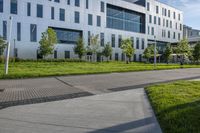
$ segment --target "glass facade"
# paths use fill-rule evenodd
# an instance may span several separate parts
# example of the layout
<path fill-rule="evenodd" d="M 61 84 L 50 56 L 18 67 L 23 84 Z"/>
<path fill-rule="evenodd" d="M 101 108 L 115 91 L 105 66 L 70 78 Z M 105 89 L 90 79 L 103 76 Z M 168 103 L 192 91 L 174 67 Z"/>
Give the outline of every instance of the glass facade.
<path fill-rule="evenodd" d="M 82 37 L 82 31 L 72 30 L 68 29 L 64 29 L 51 27 L 53 29 L 54 29 L 57 35 L 58 43 L 65 44 L 76 44 L 77 40 L 81 37 Z"/>
<path fill-rule="evenodd" d="M 3 0 L 0 0 L 0 12 L 3 12 Z"/>
<path fill-rule="evenodd" d="M 145 33 L 145 15 L 143 14 L 132 11 L 118 7 L 111 5 L 108 4 L 107 7 L 107 27 L 110 28 L 122 30 L 128 31 L 141 33 Z"/>
<path fill-rule="evenodd" d="M 11 0 L 10 3 L 10 13 L 13 14 L 17 14 L 17 0 Z"/>

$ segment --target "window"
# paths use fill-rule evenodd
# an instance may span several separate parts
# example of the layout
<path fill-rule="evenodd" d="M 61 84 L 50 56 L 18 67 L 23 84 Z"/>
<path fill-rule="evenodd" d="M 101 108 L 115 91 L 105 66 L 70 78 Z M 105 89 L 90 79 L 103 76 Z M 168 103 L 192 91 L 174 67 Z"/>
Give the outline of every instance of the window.
<path fill-rule="evenodd" d="M 112 34 L 112 40 L 111 38 L 112 47 L 115 47 L 115 36 L 116 35 Z"/>
<path fill-rule="evenodd" d="M 121 47 L 122 37 L 120 34 L 118 37 L 118 47 L 120 48 Z"/>
<path fill-rule="evenodd" d="M 59 0 L 55 0 L 53 1 L 59 3 L 61 1 Z"/>
<path fill-rule="evenodd" d="M 157 19 L 155 15 L 154 17 L 154 24 L 156 24 L 157 23 Z"/>
<path fill-rule="evenodd" d="M 67 0 L 67 4 L 70 5 L 70 0 Z"/>
<path fill-rule="evenodd" d="M 152 23 L 152 15 L 149 15 L 149 23 Z"/>
<path fill-rule="evenodd" d="M 57 59 L 57 50 L 55 50 L 54 53 L 54 59 Z"/>
<path fill-rule="evenodd" d="M 171 13 L 169 9 L 168 12 L 168 17 L 171 17 Z"/>
<path fill-rule="evenodd" d="M 142 49 L 146 48 L 145 47 L 145 41 L 146 40 L 142 39 Z"/>
<path fill-rule="evenodd" d="M 79 7 L 80 5 L 80 0 L 75 0 L 75 6 Z"/>
<path fill-rule="evenodd" d="M 167 16 L 167 9 L 163 10 L 165 11 L 165 16 Z"/>
<path fill-rule="evenodd" d="M 180 14 L 178 14 L 178 19 L 180 22 L 181 16 L 180 18 Z"/>
<path fill-rule="evenodd" d="M 174 31 L 173 35 L 173 39 L 176 39 L 176 33 Z"/>
<path fill-rule="evenodd" d="M 3 12 L 3 0 L 0 0 L 0 12 Z"/>
<path fill-rule="evenodd" d="M 100 36 L 100 42 L 101 46 L 104 46 L 104 33 L 101 33 Z"/>
<path fill-rule="evenodd" d="M 88 44 L 90 47 L 91 39 L 91 33 L 92 32 L 88 31 Z"/>
<path fill-rule="evenodd" d="M 156 6 L 156 13 L 159 14 L 159 6 Z"/>
<path fill-rule="evenodd" d="M 60 20 L 61 21 L 65 21 L 65 9 L 60 9 L 60 18 L 59 16 Z"/>
<path fill-rule="evenodd" d="M 154 27 L 152 27 L 151 32 L 152 35 L 154 35 Z"/>
<path fill-rule="evenodd" d="M 76 44 L 77 40 L 82 37 L 82 31 L 77 30 L 73 30 L 60 28 L 51 27 L 56 33 L 58 42 L 61 44 L 69 44 L 73 45 Z"/>
<path fill-rule="evenodd" d="M 150 4 L 151 3 L 147 2 L 147 11 L 150 11 Z"/>
<path fill-rule="evenodd" d="M 55 10 L 54 7 L 51 7 L 51 19 L 55 19 L 55 12 L 54 14 Z"/>
<path fill-rule="evenodd" d="M 101 16 L 97 16 L 97 26 L 100 27 L 101 25 Z"/>
<path fill-rule="evenodd" d="M 131 37 L 132 46 L 134 49 L 134 37 Z"/>
<path fill-rule="evenodd" d="M 170 21 L 166 20 L 166 27 L 170 26 L 169 25 L 169 22 Z"/>
<path fill-rule="evenodd" d="M 7 40 L 7 21 L 3 21 L 3 39 L 6 40 Z"/>
<path fill-rule="evenodd" d="M 165 25 L 165 19 L 163 19 L 163 28 Z"/>
<path fill-rule="evenodd" d="M 117 53 L 115 53 L 115 60 L 118 61 L 119 59 L 119 54 Z"/>
<path fill-rule="evenodd" d="M 27 3 L 27 16 L 31 16 L 31 3 Z"/>
<path fill-rule="evenodd" d="M 88 14 L 88 25 L 93 25 L 93 18 L 92 14 Z"/>
<path fill-rule="evenodd" d="M 43 5 L 41 5 L 37 4 L 37 17 L 42 18 L 43 16 Z"/>
<path fill-rule="evenodd" d="M 30 27 L 30 41 L 32 42 L 36 42 L 37 40 L 37 25 L 35 24 L 31 24 Z"/>
<path fill-rule="evenodd" d="M 17 14 L 17 0 L 11 0 L 10 3 L 10 13 L 13 14 Z"/>
<path fill-rule="evenodd" d="M 168 38 L 170 38 L 170 31 L 168 31 Z"/>
<path fill-rule="evenodd" d="M 75 23 L 80 23 L 80 13 L 76 11 L 75 12 L 75 19 L 74 17 L 75 21 L 74 19 Z"/>
<path fill-rule="evenodd" d="M 141 13 L 139 13 L 129 10 L 119 7 L 107 4 L 107 27 L 110 28 L 115 29 L 128 31 L 141 33 L 145 33 L 145 15 Z"/>
<path fill-rule="evenodd" d="M 180 24 L 180 31 L 182 31 L 182 24 Z"/>
<path fill-rule="evenodd" d="M 17 41 L 21 41 L 21 23 L 17 23 Z"/>
<path fill-rule="evenodd" d="M 179 32 L 178 34 L 178 40 L 182 39 L 181 38 L 181 36 Z"/>
<path fill-rule="evenodd" d="M 86 9 L 90 8 L 89 7 L 89 0 L 86 0 Z"/>
<path fill-rule="evenodd" d="M 148 36 L 150 33 L 150 27 L 148 25 Z"/>
<path fill-rule="evenodd" d="M 104 12 L 105 10 L 105 6 L 104 2 L 101 1 L 101 12 Z"/>
<path fill-rule="evenodd" d="M 161 25 L 161 19 L 162 18 L 158 17 L 158 25 Z"/>
<path fill-rule="evenodd" d="M 174 15 L 174 19 L 176 19 L 176 13 L 174 11 L 173 17 Z"/>
<path fill-rule="evenodd" d="M 65 59 L 70 59 L 70 51 L 65 51 Z"/>
<path fill-rule="evenodd" d="M 137 38 L 136 41 L 136 49 L 139 49 L 139 38 Z"/>

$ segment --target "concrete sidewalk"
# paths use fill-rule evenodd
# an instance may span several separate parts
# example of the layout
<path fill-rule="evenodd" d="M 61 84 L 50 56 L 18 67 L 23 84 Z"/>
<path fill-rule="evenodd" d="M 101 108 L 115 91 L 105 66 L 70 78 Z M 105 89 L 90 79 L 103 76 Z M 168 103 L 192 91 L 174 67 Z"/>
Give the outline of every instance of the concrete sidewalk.
<path fill-rule="evenodd" d="M 146 96 L 144 89 L 136 89 L 132 90 L 97 95 L 88 97 L 59 101 L 55 102 L 21 106 L 13 107 L 8 108 L 0 110 L 0 133 L 161 133 L 161 130 Z"/>

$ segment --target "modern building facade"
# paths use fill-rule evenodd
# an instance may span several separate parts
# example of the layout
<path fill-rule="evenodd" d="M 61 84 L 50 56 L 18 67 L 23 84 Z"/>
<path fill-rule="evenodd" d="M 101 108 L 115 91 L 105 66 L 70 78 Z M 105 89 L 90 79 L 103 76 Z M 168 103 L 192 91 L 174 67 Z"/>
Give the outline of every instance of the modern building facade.
<path fill-rule="evenodd" d="M 200 41 L 200 30 L 194 29 L 193 28 L 186 25 L 184 25 L 183 28 L 183 38 L 189 39 L 188 40 L 191 46 L 195 46 L 196 43 Z"/>
<path fill-rule="evenodd" d="M 38 59 L 38 54 L 39 42 L 41 38 L 41 33 L 45 31 L 49 27 L 53 28 L 57 33 L 58 43 L 55 48 L 54 54 L 49 58 L 77 58 L 73 51 L 76 42 L 79 37 L 83 38 L 86 46 L 90 44 L 90 36 L 98 34 L 99 35 L 100 45 L 102 47 L 109 41 L 113 49 L 112 60 L 123 60 L 124 56 L 120 47 L 121 40 L 130 37 L 134 44 L 134 48 L 136 49 L 135 55 L 133 55 L 133 60 L 137 61 L 141 61 L 143 52 L 147 46 L 156 42 L 161 52 L 167 43 L 171 43 L 178 42 L 183 36 L 183 12 L 172 7 L 154 0 L 33 0 L 0 0 L 0 35 L 7 41 L 9 34 L 9 17 L 13 16 L 11 51 L 11 56 L 27 59 Z"/>

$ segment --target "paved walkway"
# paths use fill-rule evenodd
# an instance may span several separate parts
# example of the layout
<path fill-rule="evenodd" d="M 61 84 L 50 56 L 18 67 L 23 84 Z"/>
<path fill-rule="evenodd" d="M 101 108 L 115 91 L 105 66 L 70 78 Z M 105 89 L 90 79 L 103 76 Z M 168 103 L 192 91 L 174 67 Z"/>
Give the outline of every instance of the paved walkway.
<path fill-rule="evenodd" d="M 176 70 L 152 71 L 141 72 L 123 73 L 119 73 L 96 75 L 70 76 L 62 77 L 41 78 L 33 79 L 8 80 L 0 80 L 0 90 L 5 90 L 2 92 L 0 92 L 0 108 L 3 108 L 16 105 L 21 105 L 25 104 L 38 103 L 52 101 L 67 99 L 75 98 L 84 96 L 88 96 L 98 94 L 102 94 L 111 92 L 116 91 L 126 90 L 138 88 L 142 88 L 153 83 L 167 82 L 169 81 L 181 79 L 193 79 L 200 78 L 200 69 L 178 69 Z"/>
<path fill-rule="evenodd" d="M 161 130 L 159 126 L 149 103 L 145 94 L 144 89 L 132 89 L 134 90 L 123 91 L 92 96 L 88 97 L 60 101 L 54 102 L 29 105 L 12 107 L 0 110 L 0 133 L 161 133 Z"/>

